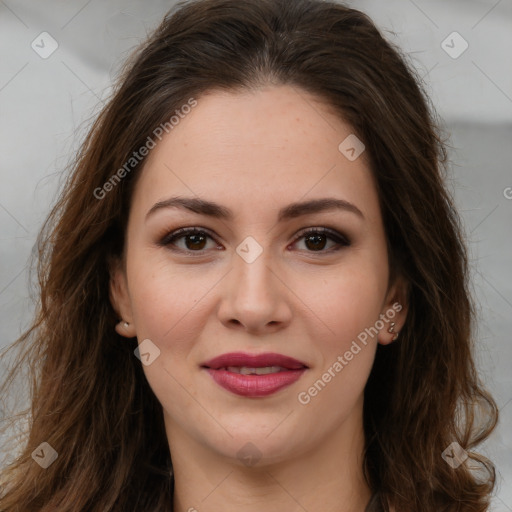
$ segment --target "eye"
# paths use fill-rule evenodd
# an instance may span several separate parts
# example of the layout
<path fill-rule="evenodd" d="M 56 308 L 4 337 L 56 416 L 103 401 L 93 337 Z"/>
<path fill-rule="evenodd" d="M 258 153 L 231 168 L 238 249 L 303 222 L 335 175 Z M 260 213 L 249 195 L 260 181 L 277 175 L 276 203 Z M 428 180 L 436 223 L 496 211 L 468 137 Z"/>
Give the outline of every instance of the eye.
<path fill-rule="evenodd" d="M 345 236 L 328 228 L 320 227 L 318 228 L 309 228 L 299 233 L 292 245 L 297 243 L 300 239 L 304 239 L 307 252 L 333 252 L 350 245 L 349 239 Z M 189 228 L 182 228 L 168 234 L 159 242 L 159 246 L 164 246 L 176 251 L 201 253 L 205 248 L 208 238 L 215 240 L 208 230 L 203 228 L 191 227 Z M 328 239 L 335 242 L 339 247 L 324 251 Z M 178 246 L 177 242 L 184 240 L 184 246 Z"/>
<path fill-rule="evenodd" d="M 328 228 L 321 227 L 317 228 L 309 228 L 305 231 L 299 233 L 294 243 L 301 239 L 304 239 L 304 243 L 308 250 L 308 252 L 333 252 L 341 249 L 341 247 L 345 247 L 350 245 L 349 239 L 345 236 Z M 328 239 L 335 242 L 339 246 L 336 248 L 331 248 L 330 250 L 324 251 L 325 246 Z"/>
<path fill-rule="evenodd" d="M 201 252 L 205 246 L 207 237 L 213 239 L 213 238 L 208 231 L 202 228 L 190 227 L 192 228 L 182 228 L 166 235 L 158 244 L 162 246 L 176 246 L 176 241 L 183 239 L 185 240 L 185 247 L 177 247 L 177 249 L 170 247 L 173 250 L 195 252 Z"/>

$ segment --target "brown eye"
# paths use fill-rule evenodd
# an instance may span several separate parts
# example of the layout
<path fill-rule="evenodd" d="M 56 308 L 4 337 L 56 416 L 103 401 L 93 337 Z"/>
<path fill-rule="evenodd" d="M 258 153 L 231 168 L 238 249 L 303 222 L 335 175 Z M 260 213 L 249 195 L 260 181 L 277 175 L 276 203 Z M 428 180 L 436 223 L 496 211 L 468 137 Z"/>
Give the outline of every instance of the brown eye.
<path fill-rule="evenodd" d="M 305 243 L 307 248 L 313 250 L 320 250 L 324 249 L 327 241 L 327 237 L 323 234 L 310 234 L 304 237 Z"/>
<path fill-rule="evenodd" d="M 193 228 L 183 228 L 167 235 L 160 241 L 160 245 L 165 246 L 176 246 L 178 250 L 193 252 L 202 252 L 207 244 L 207 238 L 213 239 L 211 235 L 203 229 Z M 175 243 L 183 238 L 185 246 L 180 247 Z"/>
<path fill-rule="evenodd" d="M 190 234 L 186 235 L 183 237 L 185 240 L 185 244 L 187 245 L 187 249 L 199 249 L 199 250 L 204 248 L 205 244 L 206 236 L 202 233 L 198 233 L 200 234 Z M 187 241 L 190 242 L 190 245 L 187 244 Z"/>
<path fill-rule="evenodd" d="M 335 245 L 342 246 L 349 246 L 350 242 L 347 237 L 326 228 L 317 228 L 311 229 L 301 233 L 296 240 L 304 239 L 305 246 L 308 252 L 329 252 L 339 250 L 341 247 L 329 250 L 324 250 L 329 239 L 335 242 Z"/>
<path fill-rule="evenodd" d="M 182 228 L 166 235 L 159 243 L 160 246 L 168 247 L 172 250 L 193 253 L 203 253 L 207 248 L 208 239 L 215 240 L 211 234 L 205 229 L 192 227 L 194 228 Z M 347 237 L 327 228 L 310 228 L 306 231 L 303 231 L 295 240 L 294 245 L 301 239 L 304 239 L 305 249 L 308 252 L 328 253 L 333 252 L 350 245 L 350 242 Z M 329 240 L 334 243 L 335 248 L 331 247 L 325 250 Z M 180 247 L 177 242 L 184 240 L 184 244 Z M 219 248 L 218 244 L 217 246 L 211 248 Z"/>

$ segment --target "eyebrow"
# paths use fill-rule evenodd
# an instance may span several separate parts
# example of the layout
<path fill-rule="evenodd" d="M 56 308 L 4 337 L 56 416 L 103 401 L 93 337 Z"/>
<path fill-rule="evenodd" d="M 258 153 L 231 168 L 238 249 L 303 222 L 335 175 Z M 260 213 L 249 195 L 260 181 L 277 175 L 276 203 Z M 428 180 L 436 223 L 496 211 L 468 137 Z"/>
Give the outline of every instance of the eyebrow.
<path fill-rule="evenodd" d="M 232 221 L 234 217 L 233 212 L 228 208 L 211 201 L 197 198 L 177 197 L 172 197 L 158 202 L 153 205 L 146 215 L 146 219 L 158 210 L 170 208 L 178 208 L 187 210 L 199 214 L 228 221 Z M 352 212 L 364 220 L 364 215 L 358 207 L 351 203 L 345 200 L 336 198 L 321 198 L 302 202 L 298 202 L 290 204 L 279 211 L 278 216 L 278 222 L 289 220 L 308 214 L 312 214 L 330 210 L 341 210 Z"/>

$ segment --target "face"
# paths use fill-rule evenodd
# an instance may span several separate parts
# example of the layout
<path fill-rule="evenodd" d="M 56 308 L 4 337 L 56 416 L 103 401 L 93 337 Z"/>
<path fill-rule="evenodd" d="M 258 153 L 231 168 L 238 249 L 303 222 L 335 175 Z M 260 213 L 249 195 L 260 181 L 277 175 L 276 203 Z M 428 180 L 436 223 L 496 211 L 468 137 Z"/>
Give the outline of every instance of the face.
<path fill-rule="evenodd" d="M 114 271 L 111 287 L 114 306 L 129 328 L 117 331 L 126 336 L 136 336 L 149 364 L 142 366 L 150 386 L 162 405 L 169 442 L 185 439 L 207 451 L 234 459 L 248 441 L 256 446 L 263 460 L 278 461 L 304 453 L 351 429 L 360 429 L 364 387 L 370 373 L 377 343 L 391 343 L 394 334 L 387 332 L 393 320 L 397 332 L 402 325 L 406 308 L 392 307 L 400 297 L 399 286 L 388 281 L 389 276 L 385 234 L 375 186 L 364 152 L 354 160 L 359 148 L 352 137 L 339 149 L 340 144 L 354 131 L 313 96 L 291 87 L 260 88 L 257 92 L 210 92 L 151 150 L 134 192 L 126 235 L 125 262 Z M 232 358 L 217 364 L 205 364 L 220 355 L 238 353 L 268 356 L 258 360 Z M 244 375 L 240 367 L 271 367 L 268 375 Z M 177 197 L 189 200 L 188 207 L 169 201 Z M 296 366 L 274 354 L 296 359 Z M 329 207 L 319 200 L 332 199 Z M 196 204 L 199 200 L 219 206 Z M 296 205 L 310 202 L 310 206 L 301 208 Z"/>

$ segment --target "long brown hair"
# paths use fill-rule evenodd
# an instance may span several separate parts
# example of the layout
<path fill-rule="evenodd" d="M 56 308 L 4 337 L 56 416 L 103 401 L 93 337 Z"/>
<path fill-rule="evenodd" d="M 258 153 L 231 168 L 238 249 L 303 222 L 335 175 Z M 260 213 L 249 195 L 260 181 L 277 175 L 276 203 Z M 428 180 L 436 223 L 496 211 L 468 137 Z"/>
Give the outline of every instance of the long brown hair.
<path fill-rule="evenodd" d="M 31 407 L 10 419 L 27 418 L 27 434 L 11 464 L 0 473 L 0 509 L 4 511 L 136 511 L 172 510 L 172 468 L 161 406 L 146 381 L 140 362 L 133 354 L 138 341 L 121 338 L 113 329 L 118 319 L 109 299 L 109 262 L 124 251 L 124 236 L 132 192 L 144 159 L 106 190 L 104 186 L 161 125 L 193 97 L 199 102 L 201 94 L 213 89 L 236 90 L 270 84 L 287 84 L 315 95 L 329 104 L 364 142 L 376 182 L 387 236 L 392 276 L 400 274 L 409 282 L 409 312 L 398 343 L 379 348 L 365 392 L 364 425 L 366 443 L 364 470 L 373 494 L 368 511 L 485 511 L 496 479 L 492 463 L 471 450 L 489 435 L 498 420 L 496 404 L 480 385 L 472 357 L 474 309 L 469 290 L 468 263 L 459 219 L 444 184 L 448 155 L 438 120 L 416 72 L 399 49 L 384 39 L 367 15 L 334 2 L 313 0 L 201 0 L 179 4 L 125 65 L 110 101 L 98 116 L 84 142 L 58 200 L 42 227 L 37 246 L 40 299 L 32 326 L 11 346 L 21 350 L 1 389 L 3 395 L 25 364 L 31 380 Z M 443 460 L 442 453 L 454 441 L 469 453 L 469 459 L 456 469 Z M 31 456 L 45 441 L 59 454 L 50 466 L 43 470 Z"/>

